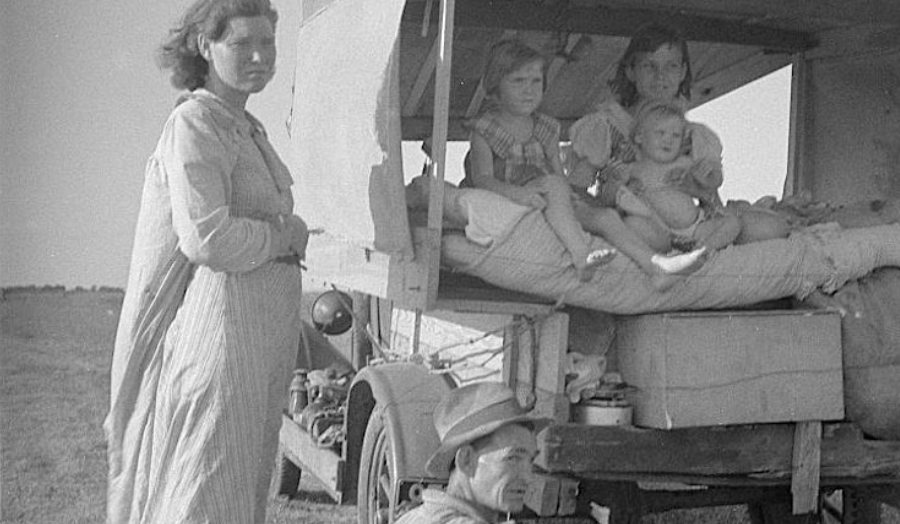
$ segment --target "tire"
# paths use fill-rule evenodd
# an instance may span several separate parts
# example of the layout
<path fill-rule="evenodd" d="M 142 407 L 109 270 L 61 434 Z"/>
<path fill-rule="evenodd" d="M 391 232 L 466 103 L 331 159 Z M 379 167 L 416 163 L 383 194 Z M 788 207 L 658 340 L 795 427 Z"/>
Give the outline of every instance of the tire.
<path fill-rule="evenodd" d="M 388 524 L 397 499 L 394 486 L 395 474 L 393 468 L 395 463 L 393 439 L 384 421 L 383 410 L 376 406 L 369 418 L 364 437 L 360 462 L 357 498 L 358 524 Z"/>
<path fill-rule="evenodd" d="M 280 449 L 276 463 L 275 480 L 277 495 L 282 496 L 291 497 L 295 496 L 299 488 L 299 484 L 301 476 L 301 469 L 297 466 L 283 453 Z"/>

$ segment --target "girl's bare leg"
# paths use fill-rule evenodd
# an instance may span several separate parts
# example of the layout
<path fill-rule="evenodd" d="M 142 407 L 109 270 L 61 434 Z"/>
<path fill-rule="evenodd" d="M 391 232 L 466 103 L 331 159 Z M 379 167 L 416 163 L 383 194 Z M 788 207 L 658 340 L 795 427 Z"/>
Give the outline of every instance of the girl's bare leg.
<path fill-rule="evenodd" d="M 563 178 L 555 176 L 545 176 L 539 183 L 547 201 L 547 206 L 544 212 L 548 222 L 572 257 L 576 270 L 581 281 L 588 281 L 592 278 L 598 267 L 608 262 L 615 255 L 605 250 L 598 252 L 592 252 L 590 248 L 590 237 L 586 233 L 577 219 L 573 208 L 571 191 L 569 185 Z"/>

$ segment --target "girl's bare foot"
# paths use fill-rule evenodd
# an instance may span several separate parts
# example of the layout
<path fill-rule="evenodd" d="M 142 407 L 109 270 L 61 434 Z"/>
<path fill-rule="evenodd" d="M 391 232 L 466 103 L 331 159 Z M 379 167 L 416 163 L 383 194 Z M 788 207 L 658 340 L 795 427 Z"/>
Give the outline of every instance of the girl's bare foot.
<path fill-rule="evenodd" d="M 586 258 L 585 265 L 580 267 L 576 267 L 580 281 L 586 282 L 591 280 L 599 267 L 608 263 L 616 256 L 617 252 L 615 249 L 599 249 L 590 252 Z"/>

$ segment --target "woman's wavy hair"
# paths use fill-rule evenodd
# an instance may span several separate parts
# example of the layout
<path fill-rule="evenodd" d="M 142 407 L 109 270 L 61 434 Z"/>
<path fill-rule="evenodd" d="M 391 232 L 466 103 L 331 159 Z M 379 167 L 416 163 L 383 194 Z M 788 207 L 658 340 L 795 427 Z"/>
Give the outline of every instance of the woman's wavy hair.
<path fill-rule="evenodd" d="M 501 81 L 505 76 L 514 72 L 526 65 L 536 61 L 542 61 L 544 65 L 544 74 L 546 74 L 547 61 L 545 56 L 538 51 L 519 40 L 507 39 L 498 42 L 492 46 L 488 54 L 482 77 L 483 87 L 486 95 L 492 99 L 497 96 Z M 545 82 L 546 89 L 546 77 Z"/>
<path fill-rule="evenodd" d="M 639 55 L 646 53 L 653 53 L 666 44 L 681 50 L 683 63 L 686 67 L 686 74 L 679 88 L 678 95 L 690 100 L 690 89 L 692 81 L 692 72 L 686 37 L 677 27 L 654 22 L 642 26 L 631 40 L 618 65 L 615 77 L 608 82 L 608 84 L 622 106 L 627 108 L 632 106 L 638 101 L 638 94 L 635 85 L 628 77 L 626 72 L 628 68 L 633 67 Z"/>
<path fill-rule="evenodd" d="M 209 65 L 200 53 L 197 36 L 202 33 L 212 42 L 221 39 L 228 23 L 232 18 L 265 16 L 275 27 L 278 17 L 277 12 L 268 0 L 196 0 L 186 11 L 179 24 L 170 30 L 169 36 L 157 50 L 157 63 L 161 69 L 171 69 L 171 82 L 174 87 L 191 91 L 204 86 L 207 78 Z"/>

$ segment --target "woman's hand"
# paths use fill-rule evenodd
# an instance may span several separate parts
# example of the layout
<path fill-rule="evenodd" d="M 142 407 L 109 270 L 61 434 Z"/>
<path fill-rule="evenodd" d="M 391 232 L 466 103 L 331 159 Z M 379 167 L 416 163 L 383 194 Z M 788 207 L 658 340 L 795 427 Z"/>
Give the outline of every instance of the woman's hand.
<path fill-rule="evenodd" d="M 284 230 L 289 240 L 288 249 L 290 253 L 298 255 L 301 259 L 305 259 L 305 254 L 308 242 L 309 234 L 308 227 L 301 217 L 294 215 L 282 215 Z"/>

